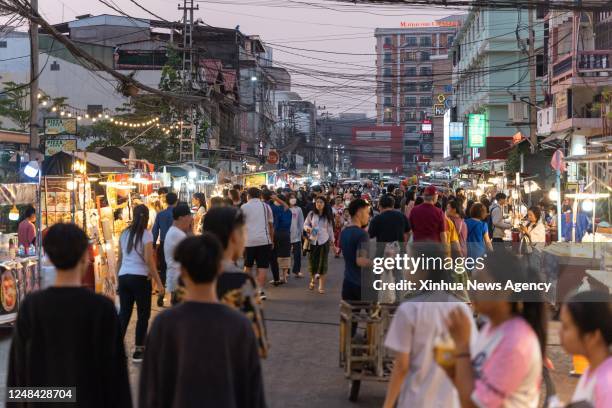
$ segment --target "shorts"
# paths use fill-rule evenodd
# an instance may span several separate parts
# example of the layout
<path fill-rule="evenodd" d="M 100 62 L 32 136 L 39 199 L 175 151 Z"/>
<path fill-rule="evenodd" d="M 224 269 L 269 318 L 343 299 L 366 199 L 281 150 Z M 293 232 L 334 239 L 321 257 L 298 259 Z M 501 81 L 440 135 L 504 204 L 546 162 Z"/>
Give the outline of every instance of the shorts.
<path fill-rule="evenodd" d="M 268 268 L 270 264 L 271 256 L 271 244 L 252 247 L 245 247 L 244 266 L 248 268 L 253 267 L 255 263 L 259 269 Z"/>

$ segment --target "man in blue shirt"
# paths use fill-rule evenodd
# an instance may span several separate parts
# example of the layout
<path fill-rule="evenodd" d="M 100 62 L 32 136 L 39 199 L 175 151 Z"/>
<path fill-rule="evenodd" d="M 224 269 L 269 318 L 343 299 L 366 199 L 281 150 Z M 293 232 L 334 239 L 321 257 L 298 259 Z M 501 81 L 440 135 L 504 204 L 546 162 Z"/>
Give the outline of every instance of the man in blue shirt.
<path fill-rule="evenodd" d="M 270 264 L 270 268 L 273 275 L 273 279 L 270 283 L 276 286 L 287 281 L 288 269 L 284 268 L 283 277 L 280 278 L 278 258 L 290 258 L 291 246 L 291 239 L 290 234 L 292 215 L 288 205 L 283 198 L 280 198 L 268 190 L 263 193 L 263 197 L 266 203 L 271 207 L 273 215 L 274 235 L 274 242 Z"/>
<path fill-rule="evenodd" d="M 369 204 L 364 199 L 355 199 L 349 205 L 348 209 L 351 220 L 350 224 L 342 230 L 340 237 L 340 243 L 345 262 L 344 277 L 342 289 L 342 299 L 346 301 L 361 301 L 361 268 L 366 267 L 370 265 L 370 261 L 366 256 L 369 239 L 368 233 L 364 229 L 369 222 L 370 210 Z"/>
<path fill-rule="evenodd" d="M 153 238 L 153 244 L 156 250 L 160 278 L 164 286 L 166 285 L 166 272 L 167 266 L 164 254 L 164 241 L 167 233 L 174 221 L 173 216 L 173 208 L 177 206 L 178 196 L 174 193 L 168 193 L 166 196 L 166 201 L 167 207 L 157 214 L 152 230 Z M 163 295 L 158 295 L 157 303 L 158 307 L 164 307 L 164 299 Z M 159 237 L 159 243 L 157 246 L 158 239 Z"/>

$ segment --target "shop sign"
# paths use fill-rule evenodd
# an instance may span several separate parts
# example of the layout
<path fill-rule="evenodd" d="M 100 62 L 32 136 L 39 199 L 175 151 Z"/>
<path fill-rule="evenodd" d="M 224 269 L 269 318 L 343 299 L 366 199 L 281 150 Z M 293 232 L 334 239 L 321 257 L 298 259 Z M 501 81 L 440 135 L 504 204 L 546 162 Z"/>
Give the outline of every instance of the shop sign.
<path fill-rule="evenodd" d="M 267 179 L 266 173 L 257 173 L 253 174 L 250 174 L 245 176 L 245 183 L 244 183 L 247 188 L 250 187 L 258 187 L 258 188 L 262 185 L 266 185 L 268 180 Z"/>
<path fill-rule="evenodd" d="M 60 152 L 70 153 L 77 151 L 77 143 L 76 139 L 49 139 L 45 141 L 45 156 L 52 156 Z"/>
<path fill-rule="evenodd" d="M 422 123 L 421 133 L 432 133 L 432 122 L 429 120 L 424 120 Z"/>
<path fill-rule="evenodd" d="M 278 164 L 280 159 L 279 153 L 275 150 L 270 150 L 268 154 L 268 156 L 267 160 L 268 164 Z"/>
<path fill-rule="evenodd" d="M 473 148 L 480 148 L 485 147 L 486 143 L 486 119 L 485 114 L 468 114 L 468 147 Z"/>
<path fill-rule="evenodd" d="M 45 135 L 59 135 L 68 134 L 72 135 L 76 134 L 77 130 L 77 118 L 44 118 Z"/>
<path fill-rule="evenodd" d="M 513 144 L 517 144 L 519 143 L 523 140 L 523 136 L 521 132 L 519 131 L 513 135 L 512 140 Z"/>
<path fill-rule="evenodd" d="M 445 108 L 444 104 L 436 104 L 432 107 L 434 107 L 434 116 L 436 117 L 440 117 L 444 116 L 445 112 Z"/>

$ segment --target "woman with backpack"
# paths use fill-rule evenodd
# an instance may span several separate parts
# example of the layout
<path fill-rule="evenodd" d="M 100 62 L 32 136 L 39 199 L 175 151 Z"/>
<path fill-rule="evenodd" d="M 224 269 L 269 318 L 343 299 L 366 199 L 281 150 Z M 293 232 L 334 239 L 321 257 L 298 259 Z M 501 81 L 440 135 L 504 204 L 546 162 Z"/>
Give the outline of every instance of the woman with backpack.
<path fill-rule="evenodd" d="M 323 196 L 318 196 L 315 201 L 315 206 L 313 210 L 309 212 L 305 220 L 304 229 L 308 235 L 308 239 L 310 243 L 309 263 L 311 279 L 309 285 L 309 290 L 314 290 L 315 281 L 319 280 L 318 292 L 321 294 L 325 293 L 325 277 L 328 267 L 328 258 L 330 247 L 334 242 L 334 219 L 331 207 L 328 204 Z"/>
<path fill-rule="evenodd" d="M 133 308 L 135 302 L 137 307 L 137 320 L 135 334 L 135 350 L 132 358 L 134 362 L 141 362 L 144 354 L 144 343 L 147 332 L 151 308 L 151 294 L 152 290 L 151 279 L 154 281 L 162 297 L 164 293 L 164 287 L 159 276 L 154 258 L 153 241 L 153 234 L 147 229 L 149 218 L 149 209 L 144 205 L 138 205 L 133 210 L 133 217 L 132 224 L 121 233 L 119 241 L 119 257 L 118 290 L 120 305 L 119 315 L 122 333 L 124 337 L 131 318 Z"/>

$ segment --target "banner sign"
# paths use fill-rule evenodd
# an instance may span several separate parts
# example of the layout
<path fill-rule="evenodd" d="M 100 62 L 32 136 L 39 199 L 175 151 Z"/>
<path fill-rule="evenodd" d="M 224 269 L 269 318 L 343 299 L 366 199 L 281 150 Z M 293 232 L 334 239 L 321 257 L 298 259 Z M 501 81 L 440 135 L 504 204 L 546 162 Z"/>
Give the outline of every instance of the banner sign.
<path fill-rule="evenodd" d="M 59 135 L 66 134 L 75 135 L 77 131 L 77 118 L 44 118 L 45 135 Z"/>
<path fill-rule="evenodd" d="M 485 114 L 468 114 L 468 147 L 473 148 L 480 148 L 485 147 L 486 143 L 486 119 Z"/>
<path fill-rule="evenodd" d="M 59 152 L 64 152 L 69 153 L 77 151 L 77 139 L 46 139 L 45 142 L 45 156 L 52 156 Z"/>

